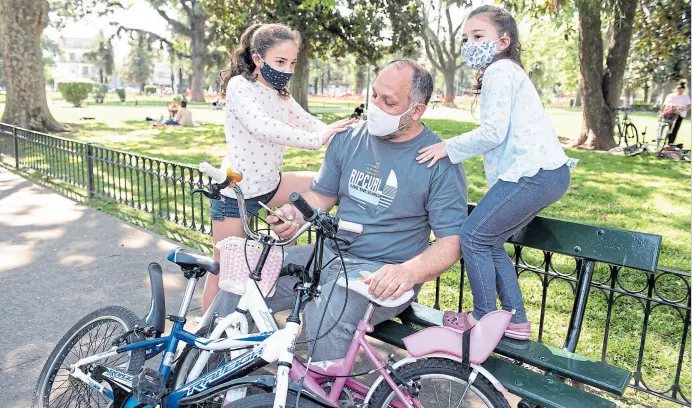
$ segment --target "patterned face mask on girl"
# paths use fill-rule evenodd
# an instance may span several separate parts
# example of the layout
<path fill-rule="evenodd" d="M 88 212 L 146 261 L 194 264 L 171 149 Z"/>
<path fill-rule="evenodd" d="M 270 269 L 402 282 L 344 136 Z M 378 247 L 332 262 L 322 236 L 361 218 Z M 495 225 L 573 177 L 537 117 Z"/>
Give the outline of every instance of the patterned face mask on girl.
<path fill-rule="evenodd" d="M 278 90 L 285 88 L 292 76 L 294 72 L 285 72 L 277 70 L 272 67 L 258 55 L 259 59 L 264 62 L 263 66 L 260 68 L 260 72 L 265 80 L 274 88 Z"/>
<path fill-rule="evenodd" d="M 470 68 L 476 70 L 482 69 L 488 66 L 499 52 L 498 45 L 499 41 L 503 38 L 493 41 L 486 41 L 479 43 L 466 42 L 462 47 L 461 52 L 469 67 Z"/>

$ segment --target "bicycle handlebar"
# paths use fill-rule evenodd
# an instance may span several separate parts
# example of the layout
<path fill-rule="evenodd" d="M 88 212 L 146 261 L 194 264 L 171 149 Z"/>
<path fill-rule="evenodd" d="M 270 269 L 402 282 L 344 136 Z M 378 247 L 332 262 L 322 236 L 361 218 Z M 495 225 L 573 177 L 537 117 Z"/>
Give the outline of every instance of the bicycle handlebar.
<path fill-rule="evenodd" d="M 299 193 L 294 192 L 289 195 L 289 200 L 303 216 L 305 221 L 312 222 L 317 216 L 318 212 L 315 208 L 314 210 Z"/>
<path fill-rule="evenodd" d="M 216 186 L 215 193 L 221 188 L 232 188 L 236 195 L 241 223 L 247 236 L 256 241 L 261 241 L 262 236 L 254 232 L 250 227 L 244 195 L 238 184 L 242 179 L 242 174 L 233 172 L 229 170 L 225 172 L 217 168 L 206 162 L 202 162 L 199 166 L 200 172 L 210 177 Z M 274 245 L 281 246 L 285 246 L 293 242 L 308 229 L 314 224 L 321 228 L 326 226 L 314 221 L 321 218 L 319 211 L 311 207 L 299 193 L 292 193 L 289 198 L 291 202 L 302 214 L 307 222 L 298 229 L 294 235 L 286 239 L 276 241 Z M 360 234 L 363 229 L 362 225 L 346 221 L 331 217 L 338 229 Z M 211 199 L 217 198 L 209 196 Z"/>

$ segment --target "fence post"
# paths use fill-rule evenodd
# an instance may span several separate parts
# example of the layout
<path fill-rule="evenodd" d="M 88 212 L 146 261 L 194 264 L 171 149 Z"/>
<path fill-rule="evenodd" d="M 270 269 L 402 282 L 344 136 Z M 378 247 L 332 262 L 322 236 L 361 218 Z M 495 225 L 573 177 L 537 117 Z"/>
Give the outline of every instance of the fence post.
<path fill-rule="evenodd" d="M 93 198 L 93 193 L 94 189 L 93 182 L 93 163 L 92 156 L 93 152 L 91 143 L 87 143 L 87 164 L 88 194 L 90 199 Z"/>
<path fill-rule="evenodd" d="M 18 170 L 19 166 L 19 154 L 18 143 L 17 132 L 17 128 L 13 126 L 12 130 L 13 138 L 14 149 L 15 161 L 15 166 Z"/>

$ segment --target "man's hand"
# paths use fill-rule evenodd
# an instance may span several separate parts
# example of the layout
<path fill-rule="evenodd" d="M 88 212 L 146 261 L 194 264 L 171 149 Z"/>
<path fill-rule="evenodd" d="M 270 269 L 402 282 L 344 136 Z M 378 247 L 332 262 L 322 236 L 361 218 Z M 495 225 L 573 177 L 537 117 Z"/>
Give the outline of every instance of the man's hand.
<path fill-rule="evenodd" d="M 284 239 L 291 237 L 300 227 L 298 223 L 294 222 L 298 213 L 294 206 L 290 204 L 285 204 L 274 212 L 278 214 L 289 222 L 284 222 L 274 215 L 269 215 L 266 220 L 272 230 L 279 238 Z"/>
<path fill-rule="evenodd" d="M 394 300 L 400 297 L 414 286 L 414 282 L 409 272 L 405 267 L 401 265 L 386 264 L 377 271 L 365 279 L 364 283 L 369 284 L 369 291 L 375 298 L 383 300 L 389 298 Z"/>

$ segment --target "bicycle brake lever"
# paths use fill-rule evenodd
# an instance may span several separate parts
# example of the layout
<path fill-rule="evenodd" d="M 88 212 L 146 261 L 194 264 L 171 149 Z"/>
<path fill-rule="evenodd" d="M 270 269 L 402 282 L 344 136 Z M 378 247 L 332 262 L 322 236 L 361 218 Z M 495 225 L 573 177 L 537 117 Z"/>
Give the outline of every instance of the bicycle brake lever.
<path fill-rule="evenodd" d="M 190 194 L 194 194 L 199 193 L 212 200 L 217 200 L 221 198 L 219 192 L 210 192 L 204 189 L 198 189 L 193 189 Z"/>

